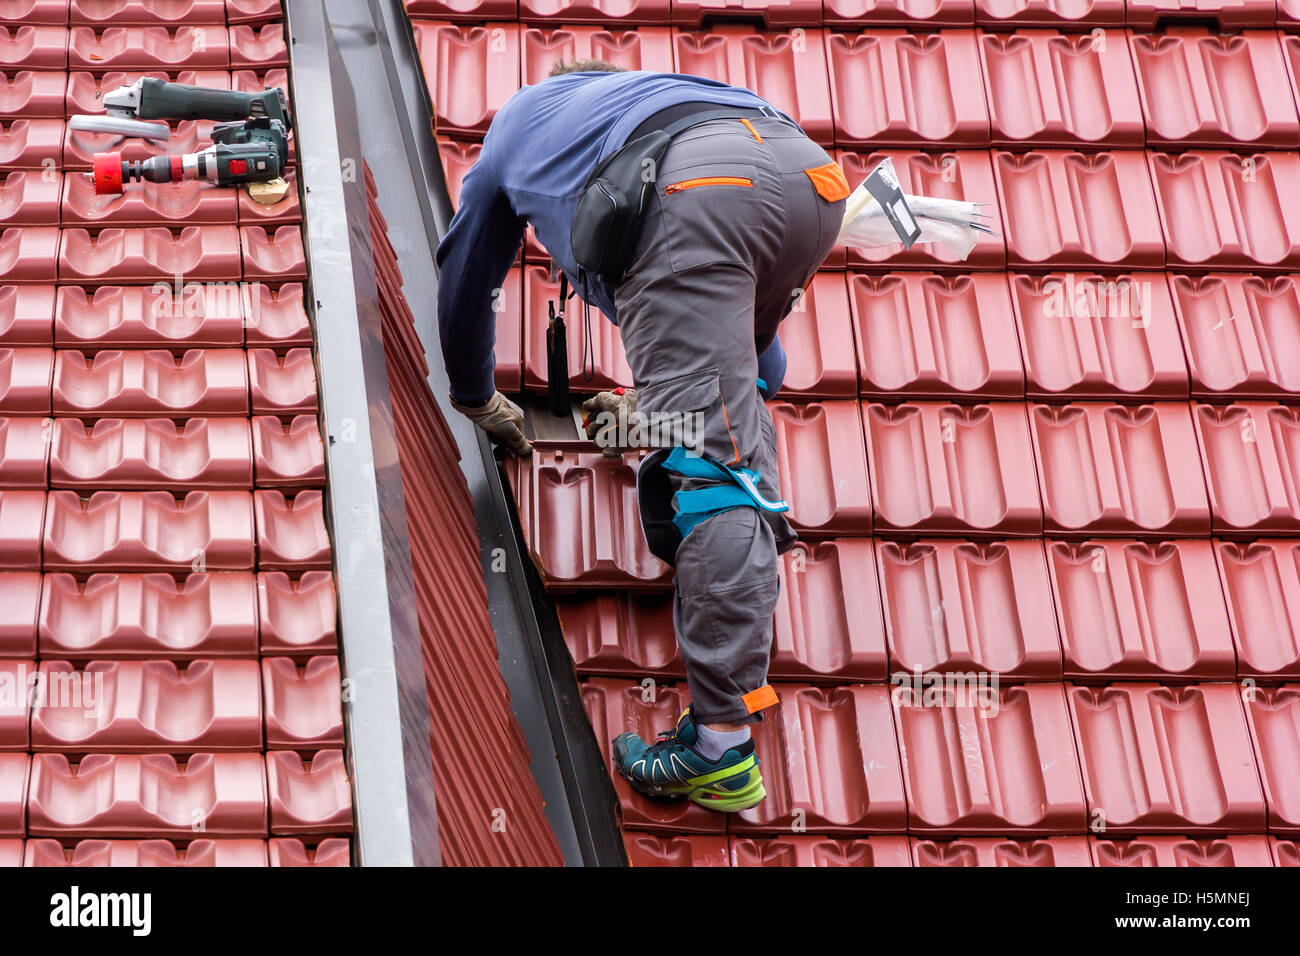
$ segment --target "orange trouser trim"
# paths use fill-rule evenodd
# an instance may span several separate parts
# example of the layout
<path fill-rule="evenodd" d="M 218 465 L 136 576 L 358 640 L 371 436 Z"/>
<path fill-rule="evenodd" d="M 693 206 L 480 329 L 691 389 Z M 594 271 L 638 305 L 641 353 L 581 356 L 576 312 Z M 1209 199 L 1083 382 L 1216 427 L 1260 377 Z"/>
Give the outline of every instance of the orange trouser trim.
<path fill-rule="evenodd" d="M 818 193 L 823 199 L 829 202 L 833 202 L 847 198 L 851 192 L 846 178 L 840 166 L 835 162 L 831 162 L 824 165 L 805 170 L 806 174 L 812 182 Z"/>
<path fill-rule="evenodd" d="M 751 122 L 747 118 L 742 118 L 741 121 L 753 136 L 757 142 L 762 143 L 763 139 Z"/>
<path fill-rule="evenodd" d="M 768 684 L 761 687 L 742 696 L 742 700 L 747 709 L 747 713 L 752 714 L 760 710 L 776 705 L 779 701 L 775 690 Z"/>
<path fill-rule="evenodd" d="M 665 187 L 665 194 L 672 194 L 686 189 L 712 185 L 727 185 L 749 187 L 753 187 L 753 180 L 747 177 L 731 176 L 709 176 L 690 179 L 669 185 Z"/>

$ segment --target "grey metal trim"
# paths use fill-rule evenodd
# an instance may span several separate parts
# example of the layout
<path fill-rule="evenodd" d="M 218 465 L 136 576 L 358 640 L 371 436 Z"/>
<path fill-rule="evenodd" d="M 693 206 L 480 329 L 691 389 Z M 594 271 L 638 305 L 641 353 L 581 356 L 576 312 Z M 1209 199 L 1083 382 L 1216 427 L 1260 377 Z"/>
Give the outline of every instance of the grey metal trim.
<path fill-rule="evenodd" d="M 286 0 L 295 136 L 304 206 L 305 242 L 312 275 L 309 313 L 313 320 L 327 450 L 329 501 L 339 602 L 342 668 L 353 698 L 346 706 L 348 763 L 353 790 L 355 823 L 354 860 L 361 865 L 437 865 L 440 861 L 429 736 L 429 717 L 400 471 L 382 344 L 381 322 L 371 250 L 359 127 L 353 88 L 321 0 Z"/>

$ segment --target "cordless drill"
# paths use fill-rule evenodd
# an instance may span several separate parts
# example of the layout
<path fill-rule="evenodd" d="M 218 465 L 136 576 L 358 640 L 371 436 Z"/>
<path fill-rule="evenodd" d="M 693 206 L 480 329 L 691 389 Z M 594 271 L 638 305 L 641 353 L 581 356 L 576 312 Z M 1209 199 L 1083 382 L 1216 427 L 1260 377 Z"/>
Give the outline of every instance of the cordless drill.
<path fill-rule="evenodd" d="M 284 124 L 278 120 L 261 117 L 218 124 L 212 130 L 213 146 L 195 153 L 158 156 L 141 161 L 123 161 L 120 152 L 94 154 L 92 175 L 96 194 L 122 194 L 126 182 L 141 181 L 162 183 L 186 180 L 201 180 L 222 187 L 269 181 L 279 178 L 287 161 L 288 143 Z"/>

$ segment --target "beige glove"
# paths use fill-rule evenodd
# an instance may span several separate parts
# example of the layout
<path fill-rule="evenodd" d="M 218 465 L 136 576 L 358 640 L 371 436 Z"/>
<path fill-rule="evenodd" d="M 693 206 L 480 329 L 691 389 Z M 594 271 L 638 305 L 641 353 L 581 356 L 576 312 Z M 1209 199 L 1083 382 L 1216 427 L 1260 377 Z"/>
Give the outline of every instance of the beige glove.
<path fill-rule="evenodd" d="M 602 391 L 586 401 L 581 406 L 584 413 L 583 426 L 588 438 L 598 443 L 603 454 L 608 457 L 620 457 L 626 449 L 622 441 L 627 435 L 636 409 L 636 389 L 621 387 L 610 391 Z"/>
<path fill-rule="evenodd" d="M 525 457 L 532 453 L 532 446 L 523 434 L 524 418 L 522 410 L 498 390 L 483 406 L 465 406 L 450 398 L 453 407 L 494 438 L 500 441 L 514 454 Z"/>

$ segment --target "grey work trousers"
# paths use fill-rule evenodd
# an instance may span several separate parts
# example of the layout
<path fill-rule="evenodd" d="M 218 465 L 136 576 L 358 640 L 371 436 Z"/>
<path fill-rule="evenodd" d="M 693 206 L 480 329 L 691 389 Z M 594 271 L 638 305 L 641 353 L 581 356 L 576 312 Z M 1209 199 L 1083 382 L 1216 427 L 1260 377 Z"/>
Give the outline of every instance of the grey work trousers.
<path fill-rule="evenodd" d="M 761 474 L 760 490 L 770 499 L 779 498 L 774 424 L 757 388 L 758 358 L 833 245 L 841 224 L 844 200 L 824 200 L 806 171 L 832 163 L 830 157 L 791 123 L 775 118 L 756 118 L 747 125 L 736 119 L 711 120 L 676 135 L 662 159 L 629 272 L 615 293 L 622 339 L 637 389 L 637 413 L 667 422 L 691 416 L 696 447 L 725 464 L 753 469 Z M 673 622 L 697 719 L 705 723 L 757 720 L 744 696 L 765 686 L 779 586 L 776 561 L 797 539 L 784 516 L 742 506 L 706 519 L 689 532 L 677 553 Z M 704 487 L 708 482 L 673 476 L 676 489 Z"/>

